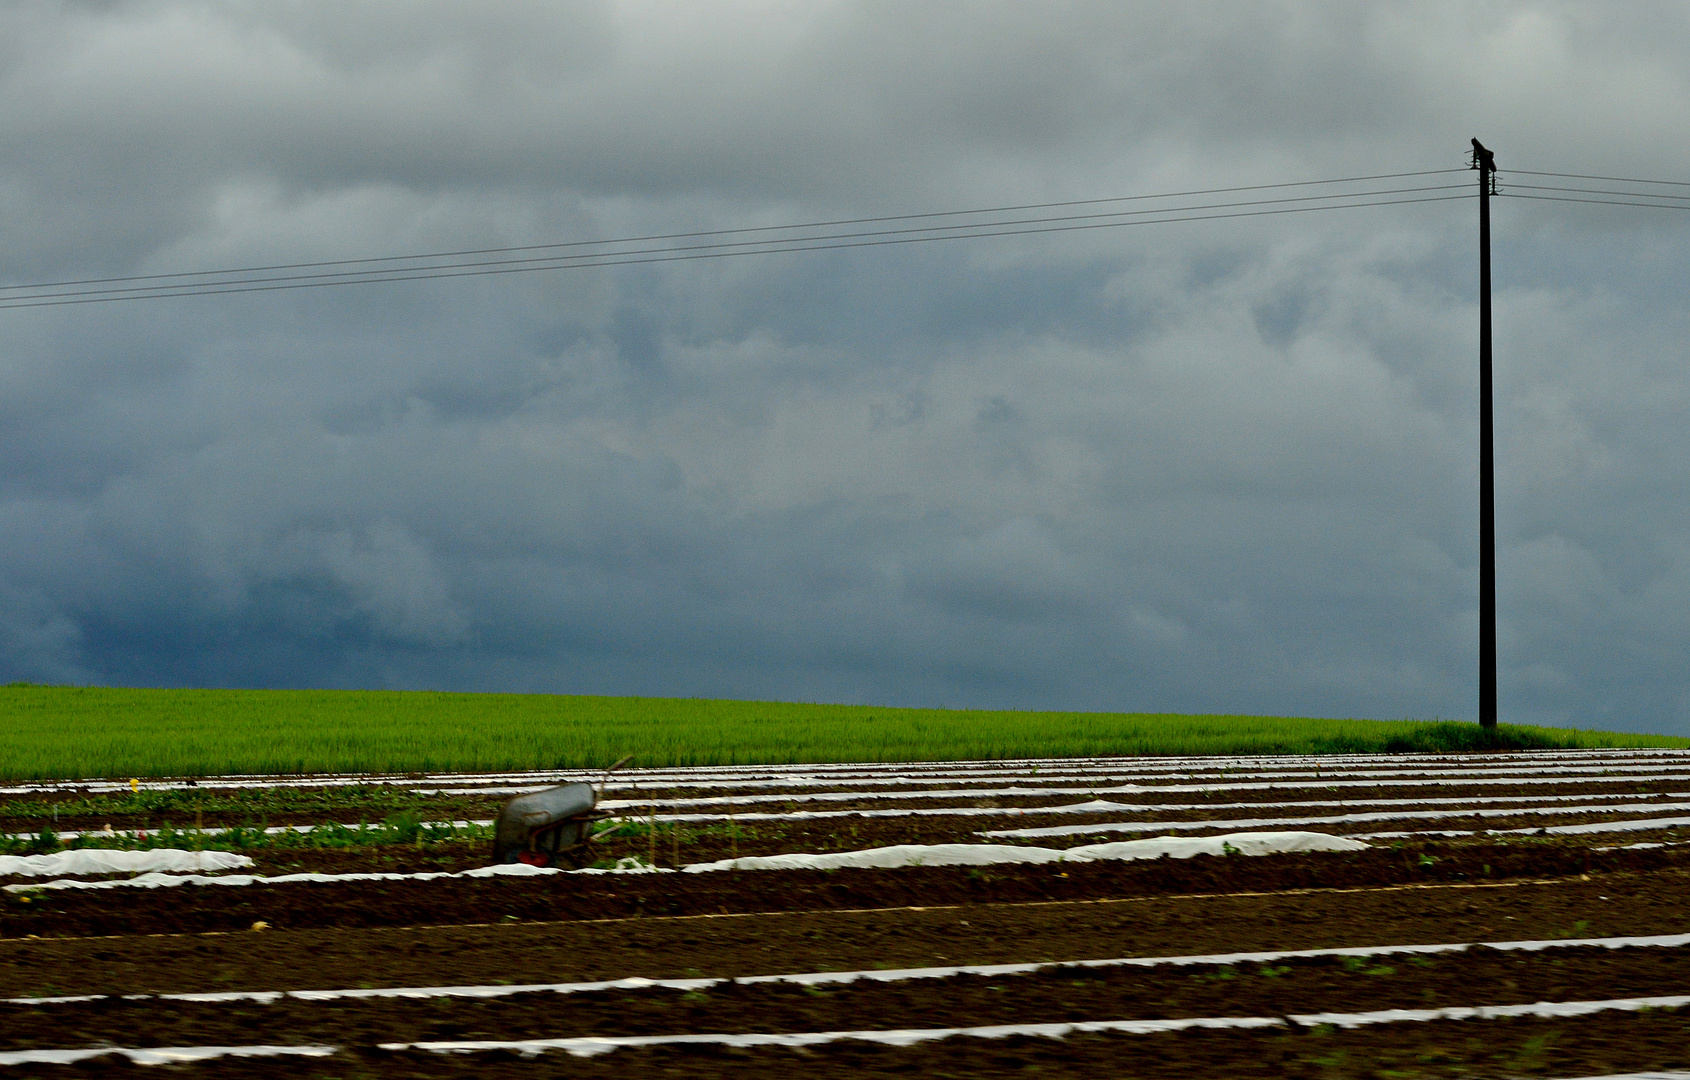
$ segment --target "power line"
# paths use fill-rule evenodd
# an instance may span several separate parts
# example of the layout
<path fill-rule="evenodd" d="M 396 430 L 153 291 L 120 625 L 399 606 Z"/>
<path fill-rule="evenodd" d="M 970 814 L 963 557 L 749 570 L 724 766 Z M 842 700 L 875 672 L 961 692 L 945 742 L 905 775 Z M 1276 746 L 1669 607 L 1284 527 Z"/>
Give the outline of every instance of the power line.
<path fill-rule="evenodd" d="M 1140 225 L 1231 219 L 1390 205 L 1404 205 L 1470 199 L 1469 195 L 1438 196 L 1234 212 L 1034 228 L 999 229 L 934 236 L 904 237 L 816 244 L 793 241 L 786 246 L 736 251 L 710 251 L 687 254 L 658 254 L 624 259 L 621 255 L 639 253 L 612 253 L 586 261 L 454 270 L 432 272 L 437 268 L 339 280 L 286 281 L 270 284 L 234 282 L 175 287 L 177 291 L 12 300 L 0 299 L 0 309 L 57 306 L 311 288 L 404 281 L 499 275 L 549 270 L 638 265 L 793 252 L 821 251 L 1003 236 L 1067 232 Z"/>
<path fill-rule="evenodd" d="M 815 230 L 867 225 L 948 221 L 994 215 L 1295 189 L 1444 175 L 1468 169 L 1439 169 L 1224 187 L 1137 195 L 632 236 L 616 238 L 189 271 L 0 285 L 0 308 L 40 307 L 490 275 L 548 270 L 636 265 L 762 254 L 774 254 L 1249 217 L 1461 199 L 1465 195 L 1429 195 L 1466 185 L 1432 185 L 1075 214 L 908 225 L 904 227 L 815 234 Z M 1512 184 L 1498 195 L 1540 201 L 1671 209 L 1690 209 L 1690 195 L 1531 184 Z M 1690 182 L 1510 169 L 1511 175 L 1690 188 Z M 552 253 L 461 262 L 443 260 L 548 252 Z M 639 248 L 631 245 L 694 240 L 707 242 Z"/>
<path fill-rule="evenodd" d="M 1401 205 L 1468 199 L 1470 195 L 1420 195 L 1410 198 L 1368 198 L 1375 196 L 1449 191 L 1468 185 L 1437 185 L 1428 187 L 1275 200 L 1258 200 L 1089 215 L 1066 216 L 801 237 L 510 260 L 298 275 L 272 279 L 258 278 L 192 282 L 6 297 L 0 296 L 0 308 L 41 307 L 406 281 L 495 275 L 549 270 L 638 265 L 763 254 L 833 250 L 1003 236 L 1069 232 L 1140 225 L 1230 219 L 1389 205 Z M 1309 203 L 1319 199 L 1347 199 L 1315 205 L 1279 206 L 1283 202 Z M 1200 210 L 1263 206 L 1267 209 L 1233 209 L 1220 213 L 1191 213 Z M 738 231 L 720 230 L 715 235 Z"/>
<path fill-rule="evenodd" d="M 271 277 L 232 278 L 216 282 L 145 285 L 32 294 L 0 298 L 14 300 L 51 299 L 85 296 L 135 294 L 137 298 L 167 290 L 190 287 L 303 281 L 324 284 L 354 283 L 358 278 L 382 276 L 386 280 L 397 280 L 392 274 L 523 265 L 536 269 L 563 268 L 573 263 L 618 256 L 660 254 L 731 249 L 784 248 L 790 244 L 920 234 L 965 233 L 969 235 L 1006 235 L 1002 232 L 981 233 L 982 228 L 1000 230 L 1016 226 L 1138 217 L 1150 215 L 1295 203 L 1324 202 L 1437 191 L 1459 190 L 1467 185 L 1434 185 L 1428 186 L 1273 199 L 1235 201 L 1153 209 L 1014 219 L 953 225 L 934 225 L 757 240 L 720 241 L 702 244 L 485 261 L 339 271 Z M 1106 223 L 1131 224 L 1127 220 Z"/>
<path fill-rule="evenodd" d="M 1555 202 L 1637 207 L 1661 209 L 1690 209 L 1690 194 L 1538 184 L 1510 184 L 1498 194 L 1510 198 Z M 1634 183 L 1679 184 L 1673 181 L 1648 181 L 1605 178 L 1614 183 Z M 1528 175 L 1550 175 L 1540 173 Z"/>
<path fill-rule="evenodd" d="M 1690 200 L 1690 194 L 1681 195 L 1666 193 L 1655 193 L 1610 189 L 1603 189 L 1527 184 L 1510 184 L 1510 190 L 1522 190 L 1599 195 L 1630 196 L 1655 200 L 1664 200 L 1681 201 Z M 1673 205 L 1669 202 L 1662 205 Z"/>
<path fill-rule="evenodd" d="M 1679 204 L 1591 198 L 1578 198 L 1566 196 L 1531 195 L 1514 194 L 1507 191 L 1498 192 L 1500 197 L 1538 201 L 1652 208 L 1657 209 L 1690 209 L 1690 203 Z"/>
<path fill-rule="evenodd" d="M 1579 179 L 1626 183 L 1651 184 L 1690 187 L 1690 181 L 1629 178 L 1580 174 L 1570 174 L 1529 170 L 1512 169 L 1507 171 L 1509 175 L 1525 175 L 1567 179 Z"/>
<path fill-rule="evenodd" d="M 1467 171 L 1463 169 L 1442 169 L 1227 187 L 1140 195 L 833 220 L 791 224 L 647 235 L 599 240 L 485 248 L 441 252 L 255 266 L 215 270 L 149 274 L 2 286 L 0 292 L 179 278 L 207 277 L 336 266 L 347 266 L 534 251 L 773 232 L 1037 210 L 1138 201 L 1179 198 L 1438 175 Z"/>

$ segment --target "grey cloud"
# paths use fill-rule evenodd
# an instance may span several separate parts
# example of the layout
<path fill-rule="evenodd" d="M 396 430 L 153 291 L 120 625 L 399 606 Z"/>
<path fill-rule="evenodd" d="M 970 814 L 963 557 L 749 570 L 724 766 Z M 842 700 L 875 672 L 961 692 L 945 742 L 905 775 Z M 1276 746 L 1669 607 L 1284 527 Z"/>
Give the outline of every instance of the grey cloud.
<path fill-rule="evenodd" d="M 986 705 L 1470 717 L 1476 693 L 1476 381 L 1472 207 L 1464 203 L 864 251 L 0 314 L 0 677 L 155 684 L 416 686 Z M 717 6 L 159 4 L 8 7 L 0 19 L 0 283 L 466 248 L 1459 165 L 1470 134 L 1493 140 L 1503 164 L 1682 175 L 1686 19 L 1676 6 L 1238 4 Z M 1504 712 L 1512 718 L 1690 732 L 1685 623 L 1690 577 L 1682 225 L 1611 210 L 1502 202 L 1497 209 Z"/>

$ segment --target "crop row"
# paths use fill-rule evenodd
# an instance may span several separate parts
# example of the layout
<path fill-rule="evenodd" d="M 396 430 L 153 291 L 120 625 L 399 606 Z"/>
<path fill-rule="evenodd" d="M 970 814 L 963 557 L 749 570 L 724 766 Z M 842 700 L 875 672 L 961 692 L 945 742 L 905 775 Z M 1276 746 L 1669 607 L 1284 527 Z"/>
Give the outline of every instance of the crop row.
<path fill-rule="evenodd" d="M 421 987 L 374 991 L 196 994 L 136 999 L 80 998 L 0 1003 L 6 1034 L 0 1037 L 0 1063 L 66 1060 L 119 1045 L 167 1060 L 172 1048 L 210 1044 L 239 1047 L 246 1032 L 263 1030 L 270 1045 L 295 1048 L 365 1042 L 396 1049 L 400 1043 L 434 1051 L 563 1051 L 580 1057 L 653 1045 L 818 1046 L 844 1038 L 901 1046 L 962 1036 L 1063 1038 L 1088 1031 L 1143 1035 L 1175 1031 L 1348 1028 L 1466 1019 L 1481 1026 L 1508 1017 L 1562 1020 L 1603 1013 L 1675 1010 L 1690 1004 L 1681 989 L 1690 973 L 1690 954 L 1680 937 L 1654 941 L 1532 942 L 1309 951 L 1232 956 L 1162 957 L 884 972 L 823 972 L 725 980 L 702 978 L 533 987 Z M 440 1038 L 450 1030 L 478 1032 L 474 1040 Z"/>

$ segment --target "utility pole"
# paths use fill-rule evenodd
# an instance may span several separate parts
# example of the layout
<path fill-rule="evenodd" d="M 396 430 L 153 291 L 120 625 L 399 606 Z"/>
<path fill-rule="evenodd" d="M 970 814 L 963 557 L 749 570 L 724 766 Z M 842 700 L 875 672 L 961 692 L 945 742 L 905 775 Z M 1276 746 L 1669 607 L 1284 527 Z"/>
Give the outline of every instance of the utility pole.
<path fill-rule="evenodd" d="M 1494 443 L 1492 377 L 1492 341 L 1489 201 L 1495 186 L 1495 156 L 1476 139 L 1472 140 L 1472 169 L 1479 171 L 1480 292 L 1480 445 L 1480 680 L 1479 721 L 1482 728 L 1494 730 L 1497 724 L 1497 632 Z"/>

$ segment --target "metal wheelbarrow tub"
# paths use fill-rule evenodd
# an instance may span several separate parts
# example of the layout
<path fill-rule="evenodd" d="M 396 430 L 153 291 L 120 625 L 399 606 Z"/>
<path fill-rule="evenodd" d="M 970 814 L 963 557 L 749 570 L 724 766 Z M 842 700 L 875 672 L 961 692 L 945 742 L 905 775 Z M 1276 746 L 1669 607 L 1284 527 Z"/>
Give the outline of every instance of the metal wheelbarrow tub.
<path fill-rule="evenodd" d="M 597 796 L 592 784 L 572 783 L 514 798 L 504 805 L 496 822 L 493 854 L 494 862 L 551 866 L 562 860 L 578 867 L 584 860 L 584 854 L 591 837 L 591 824 L 605 816 L 595 811 Z"/>

